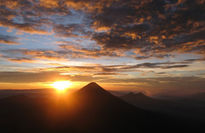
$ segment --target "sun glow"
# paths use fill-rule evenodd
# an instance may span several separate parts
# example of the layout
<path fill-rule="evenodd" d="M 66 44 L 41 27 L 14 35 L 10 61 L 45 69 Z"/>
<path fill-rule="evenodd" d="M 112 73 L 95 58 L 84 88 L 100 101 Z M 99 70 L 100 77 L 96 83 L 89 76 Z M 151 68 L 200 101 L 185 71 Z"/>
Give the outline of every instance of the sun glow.
<path fill-rule="evenodd" d="M 69 81 L 57 81 L 52 84 L 50 85 L 57 90 L 57 91 L 62 92 L 64 91 L 72 85 L 73 84 Z"/>

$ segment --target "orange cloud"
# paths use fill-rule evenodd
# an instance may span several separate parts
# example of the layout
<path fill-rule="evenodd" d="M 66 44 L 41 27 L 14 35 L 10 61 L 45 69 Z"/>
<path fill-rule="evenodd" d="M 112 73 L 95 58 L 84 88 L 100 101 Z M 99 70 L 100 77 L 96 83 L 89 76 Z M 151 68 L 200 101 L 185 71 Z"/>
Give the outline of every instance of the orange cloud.
<path fill-rule="evenodd" d="M 40 0 L 40 6 L 43 6 L 47 8 L 54 8 L 59 7 L 59 3 L 58 5 L 59 1 L 60 0 Z"/>

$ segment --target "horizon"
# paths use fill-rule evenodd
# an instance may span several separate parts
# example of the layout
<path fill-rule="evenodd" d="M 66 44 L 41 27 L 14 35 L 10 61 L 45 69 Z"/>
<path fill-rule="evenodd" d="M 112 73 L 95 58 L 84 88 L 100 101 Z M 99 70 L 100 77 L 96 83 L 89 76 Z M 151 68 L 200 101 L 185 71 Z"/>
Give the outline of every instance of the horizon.
<path fill-rule="evenodd" d="M 93 0 L 35 0 L 0 0 L 0 90 L 43 89 L 55 89 L 52 85 L 56 82 L 68 81 L 71 85 L 66 89 L 74 90 L 78 90 L 90 82 L 95 81 L 108 90 L 116 91 L 137 92 L 142 92 L 150 96 L 185 96 L 205 92 L 205 17 L 203 13 L 205 10 L 205 0 L 177 0 L 173 1 L 169 0 L 146 1 L 142 0 L 137 1 L 133 0 L 101 0 L 97 1 Z"/>
<path fill-rule="evenodd" d="M 72 87 L 66 88 L 66 90 L 62 93 L 68 94 L 72 94 L 73 92 L 77 92 L 82 89 L 86 86 L 90 84 L 91 83 L 95 83 L 101 87 L 105 90 L 109 92 L 115 96 L 123 96 L 129 94 L 142 94 L 146 96 L 158 99 L 169 99 L 171 100 L 181 98 L 181 99 L 186 98 L 188 98 L 200 94 L 205 94 L 205 92 L 193 93 L 192 93 L 185 95 L 180 95 L 158 94 L 152 95 L 154 94 L 147 93 L 143 91 L 129 90 L 121 89 L 123 90 L 115 89 L 109 89 L 105 88 L 99 84 L 95 82 L 89 82 L 85 84 L 81 86 L 80 86 L 77 88 L 70 88 Z M 15 95 L 24 94 L 22 95 L 26 94 L 26 95 L 31 93 L 36 92 L 40 94 L 43 90 L 44 91 L 48 94 L 49 94 L 48 91 L 51 92 L 49 91 L 56 93 L 57 91 L 59 91 L 52 87 L 49 87 L 49 88 L 27 89 L 0 89 L 1 94 L 2 94 L 3 98 L 5 97 L 9 97 L 10 95 L 17 94 Z M 8 92 L 5 94 L 2 92 Z M 0 97 L 1 99 L 1 96 Z"/>
<path fill-rule="evenodd" d="M 109 92 L 117 93 L 119 93 L 117 92 L 126 94 L 131 93 L 136 93 L 134 94 L 140 93 L 138 94 L 142 93 L 145 94 L 142 92 L 137 92 L 126 90 L 122 89 L 124 90 L 115 90 L 107 89 L 102 86 L 99 84 L 95 82 L 88 82 L 88 83 L 82 86 L 79 87 L 81 88 L 75 88 L 73 89 L 69 87 L 68 89 L 67 87 L 65 93 L 69 93 L 76 92 L 80 90 L 86 86 L 92 83 L 94 83 L 101 87 L 105 90 Z M 0 89 L 0 93 L 2 91 L 10 92 L 14 91 L 12 92 L 20 92 L 22 91 L 24 92 L 35 91 L 33 92 L 38 91 L 52 91 L 54 92 L 58 91 L 54 88 L 40 88 L 38 89 Z"/>

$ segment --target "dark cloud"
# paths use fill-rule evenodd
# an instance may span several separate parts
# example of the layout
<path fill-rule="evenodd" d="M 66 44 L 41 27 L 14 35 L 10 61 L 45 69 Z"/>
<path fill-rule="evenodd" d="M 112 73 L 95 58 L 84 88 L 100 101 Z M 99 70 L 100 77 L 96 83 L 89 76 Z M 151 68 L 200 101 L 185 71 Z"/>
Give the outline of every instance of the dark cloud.
<path fill-rule="evenodd" d="M 41 4 L 41 1 L 29 0 L 0 0 L 0 9 L 1 13 L 0 20 L 0 25 L 6 27 L 17 29 L 21 31 L 33 34 L 50 34 L 48 29 L 49 24 L 51 24 L 54 22 L 49 18 L 53 15 L 65 15 L 69 14 L 69 9 L 65 8 L 64 7 L 59 0 L 57 3 L 59 5 L 55 7 L 44 6 L 44 4 Z"/>
<path fill-rule="evenodd" d="M 31 10 L 28 14 L 28 12 L 25 13 L 20 9 L 21 12 L 17 12 L 16 10 L 12 10 L 5 7 L 6 6 L 1 6 L 1 4 L 0 3 L 0 8 L 2 15 L 1 13 L 0 20 L 0 26 L 2 26 L 17 29 L 21 31 L 28 32 L 26 33 L 42 34 L 46 34 L 48 33 L 43 26 L 44 23 L 44 27 L 46 22 L 48 23 L 48 20 L 44 19 L 39 17 L 39 19 L 35 19 L 36 16 L 33 16 L 34 18 L 31 17 L 32 13 Z M 23 9 L 25 9 L 25 12 L 28 7 Z M 18 20 L 19 18 L 19 22 Z"/>
<path fill-rule="evenodd" d="M 3 35 L 0 34 L 0 43 L 3 44 L 11 45 L 15 45 L 19 44 L 17 41 L 18 38 L 13 36 Z"/>
<path fill-rule="evenodd" d="M 142 60 L 152 58 L 157 58 L 161 59 L 169 57 L 174 57 L 174 55 L 170 54 L 161 54 L 157 53 L 157 54 L 154 53 L 149 55 L 137 56 L 135 55 L 132 57 L 138 60 Z"/>
<path fill-rule="evenodd" d="M 82 37 L 86 38 L 86 36 L 78 34 L 80 33 L 83 34 L 81 33 L 86 33 L 84 28 L 86 27 L 81 24 L 69 24 L 65 25 L 61 24 L 57 24 L 59 25 L 54 25 L 53 29 L 56 35 L 62 37 Z"/>
<path fill-rule="evenodd" d="M 173 66 L 168 66 L 163 67 L 161 68 L 165 69 L 178 68 L 182 68 L 190 66 L 188 65 L 171 65 Z"/>
<path fill-rule="evenodd" d="M 179 68 L 187 67 L 190 65 L 187 65 L 191 62 L 187 62 L 186 61 L 182 62 L 166 62 L 152 63 L 143 63 L 135 65 L 131 65 L 123 67 L 122 69 L 128 69 L 143 68 L 159 68 L 164 69 Z"/>
<path fill-rule="evenodd" d="M 101 76 L 110 75 L 122 75 L 124 74 L 118 73 L 113 73 L 109 72 L 111 73 L 107 72 L 103 72 L 94 74 L 95 75 Z"/>
<path fill-rule="evenodd" d="M 205 58 L 197 58 L 195 59 L 187 59 L 184 61 L 189 62 L 202 61 L 205 61 Z"/>
<path fill-rule="evenodd" d="M 155 73 L 158 74 L 166 74 L 166 72 L 157 72 L 159 73 Z"/>
<path fill-rule="evenodd" d="M 121 0 L 113 2 L 109 7 L 103 8 L 102 12 L 95 15 L 93 24 L 97 23 L 99 27 L 103 26 L 110 27 L 110 31 L 101 33 L 95 33 L 92 38 L 104 47 L 112 49 L 125 49 L 125 50 L 134 48 L 139 49 L 139 53 L 148 57 L 150 57 L 154 54 L 158 54 L 176 52 L 182 53 L 183 52 L 188 52 L 199 53 L 204 54 L 204 44 L 205 46 L 204 34 L 205 26 L 204 28 L 205 19 L 205 15 L 201 12 L 205 12 L 204 1 L 194 1 L 190 0 L 178 1 L 166 1 L 162 0 L 148 1 L 128 1 Z"/>
<path fill-rule="evenodd" d="M 23 57 L 13 58 L 7 57 L 3 57 L 10 61 L 20 63 L 33 63 L 37 62 L 37 61 L 30 58 Z"/>
<path fill-rule="evenodd" d="M 151 63 L 144 63 L 133 65 L 100 65 L 82 66 L 62 66 L 50 68 L 48 69 L 51 70 L 58 71 L 67 72 L 65 71 L 74 72 L 72 71 L 76 72 L 87 73 L 95 75 L 125 75 L 127 71 L 128 72 L 134 72 L 147 73 L 152 72 L 150 73 L 155 73 L 154 70 L 156 68 L 164 70 L 165 69 L 169 69 L 180 68 L 189 67 L 189 64 L 192 62 L 188 62 L 184 61 L 185 62 L 169 62 Z M 144 69 L 153 69 L 153 71 L 144 71 Z M 158 74 L 157 72 L 156 74 Z"/>

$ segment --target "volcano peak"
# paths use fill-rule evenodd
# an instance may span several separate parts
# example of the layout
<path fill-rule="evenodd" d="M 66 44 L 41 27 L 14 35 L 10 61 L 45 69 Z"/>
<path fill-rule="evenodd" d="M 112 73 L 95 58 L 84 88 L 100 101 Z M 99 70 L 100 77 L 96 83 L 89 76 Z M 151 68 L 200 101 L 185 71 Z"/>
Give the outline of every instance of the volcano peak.
<path fill-rule="evenodd" d="M 108 91 L 105 90 L 95 82 L 92 82 L 88 84 L 81 89 L 82 92 L 91 92 L 100 93 L 104 93 Z"/>

